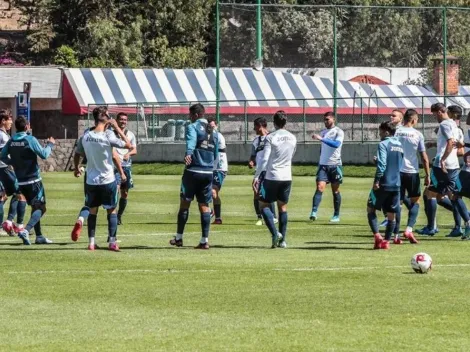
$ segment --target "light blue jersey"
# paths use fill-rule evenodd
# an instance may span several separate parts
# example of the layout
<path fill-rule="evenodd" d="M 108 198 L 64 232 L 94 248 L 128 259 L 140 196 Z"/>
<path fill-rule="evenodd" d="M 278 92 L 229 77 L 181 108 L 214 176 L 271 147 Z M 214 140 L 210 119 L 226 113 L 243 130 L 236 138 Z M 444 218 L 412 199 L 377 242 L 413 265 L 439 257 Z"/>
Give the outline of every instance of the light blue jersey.
<path fill-rule="evenodd" d="M 395 136 L 400 142 L 402 145 L 404 153 L 403 160 L 403 164 L 400 171 L 403 173 L 412 174 L 419 172 L 419 166 L 418 153 L 425 152 L 426 150 L 423 136 L 421 132 L 412 127 L 405 127 L 403 126 L 396 130 Z"/>
<path fill-rule="evenodd" d="M 386 191 L 396 191 L 400 190 L 401 184 L 400 170 L 401 170 L 403 162 L 403 148 L 399 140 L 394 137 L 388 137 L 379 143 L 377 154 L 377 167 L 374 182 L 379 184 L 380 188 Z"/>

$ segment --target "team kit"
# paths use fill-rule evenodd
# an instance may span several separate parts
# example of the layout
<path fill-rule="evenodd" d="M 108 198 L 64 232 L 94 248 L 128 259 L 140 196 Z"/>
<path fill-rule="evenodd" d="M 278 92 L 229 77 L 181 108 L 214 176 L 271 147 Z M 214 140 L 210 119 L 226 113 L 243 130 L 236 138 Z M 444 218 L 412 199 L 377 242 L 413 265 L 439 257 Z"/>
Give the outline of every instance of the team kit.
<path fill-rule="evenodd" d="M 470 240 L 470 217 L 462 197 L 470 198 L 470 133 L 465 135 L 459 125 L 462 114 L 462 108 L 438 103 L 431 106 L 431 111 L 439 123 L 436 142 L 425 142 L 422 133 L 416 129 L 419 119 L 419 113 L 411 108 L 406 111 L 392 110 L 389 121 L 382 122 L 379 127 L 380 142 L 374 159 L 376 170 L 366 207 L 368 221 L 373 237 L 373 249 L 388 250 L 391 244 L 401 245 L 405 239 L 413 244 L 418 243 L 414 232 L 424 236 L 433 236 L 437 233 L 436 214 L 438 204 L 453 213 L 455 225 L 447 237 L 459 237 L 463 240 Z M 129 193 L 133 187 L 132 170 L 132 156 L 137 154 L 135 135 L 127 128 L 128 118 L 125 113 L 118 113 L 115 119 L 111 118 L 105 106 L 93 109 L 94 127 L 87 129 L 77 141 L 74 156 L 74 177 L 84 177 L 85 199 L 71 233 L 71 241 L 78 241 L 85 223 L 87 223 L 88 250 L 93 251 L 99 248 L 95 240 L 98 210 L 101 206 L 107 213 L 108 231 L 107 244 L 109 251 L 119 251 L 117 236 L 118 225 L 122 224 Z M 49 137 L 44 146 L 29 133 L 29 120 L 21 116 L 14 120 L 16 132 L 11 138 L 9 132 L 13 123 L 10 111 L 0 110 L 0 218 L 3 230 L 11 236 L 18 236 L 26 246 L 33 244 L 30 235 L 34 232 L 36 245 L 45 245 L 54 243 L 41 233 L 41 220 L 46 212 L 46 197 L 37 158 L 47 159 L 50 155 L 56 141 Z M 190 123 L 185 131 L 186 149 L 184 157 L 185 168 L 182 176 L 176 234 L 169 242 L 171 246 L 182 247 L 184 231 L 189 215 L 190 204 L 196 198 L 201 218 L 201 238 L 195 249 L 209 249 L 210 225 L 223 225 L 220 193 L 228 172 L 227 146 L 214 118 L 205 114 L 204 105 L 196 104 L 189 108 Z M 253 128 L 256 133 L 248 165 L 256 171 L 252 182 L 253 203 L 257 226 L 265 225 L 271 237 L 271 248 L 287 248 L 288 205 L 292 184 L 292 160 L 296 151 L 297 139 L 288 129 L 288 116 L 281 110 L 273 115 L 272 120 L 275 130 L 270 132 L 266 118 L 256 118 Z M 329 183 L 332 192 L 334 213 L 330 219 L 331 224 L 340 222 L 341 200 L 340 186 L 344 182 L 341 153 L 345 133 L 336 125 L 335 113 L 327 111 L 322 118 L 326 129 L 312 135 L 313 139 L 321 142 L 320 158 L 316 176 L 316 189 L 313 196 L 310 220 L 317 221 L 323 194 Z M 428 225 L 419 230 L 414 230 L 422 197 Z M 430 162 L 425 148 L 436 146 L 436 157 Z M 402 212 L 407 209 L 406 227 L 400 232 Z M 31 206 L 31 216 L 27 224 L 23 224 L 27 205 Z M 424 189 L 422 193 L 419 158 L 424 170 Z M 4 221 L 4 206 L 10 197 L 8 213 Z M 383 212 L 384 220 L 379 224 L 377 211 Z M 463 166 L 459 166 L 459 156 L 463 156 Z M 381 226 L 385 228 L 383 235 L 378 231 Z"/>

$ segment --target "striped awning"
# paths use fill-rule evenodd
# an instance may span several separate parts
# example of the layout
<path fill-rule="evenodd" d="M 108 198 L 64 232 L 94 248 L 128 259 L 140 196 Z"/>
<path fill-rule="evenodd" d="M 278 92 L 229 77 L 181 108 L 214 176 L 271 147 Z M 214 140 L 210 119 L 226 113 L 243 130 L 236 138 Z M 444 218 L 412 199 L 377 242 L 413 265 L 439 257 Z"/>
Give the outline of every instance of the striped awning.
<path fill-rule="evenodd" d="M 138 104 L 158 104 L 162 106 L 187 106 L 191 103 L 202 102 L 209 106 L 215 105 L 216 95 L 216 69 L 189 69 L 185 70 L 161 69 L 65 69 L 63 104 L 64 113 L 81 114 L 86 113 L 88 106 L 123 104 L 130 106 Z M 281 108 L 287 111 L 301 111 L 305 105 L 309 112 L 330 110 L 334 106 L 333 93 L 333 81 L 329 79 L 269 70 L 257 71 L 250 69 L 220 69 L 220 94 L 222 111 L 229 112 L 242 111 L 245 105 L 253 112 L 269 111 Z M 338 110 L 345 113 L 360 112 L 361 107 L 375 109 L 379 113 L 386 113 L 395 108 L 428 108 L 434 103 L 442 100 L 431 91 L 423 87 L 414 85 L 375 85 L 344 81 L 338 81 Z"/>

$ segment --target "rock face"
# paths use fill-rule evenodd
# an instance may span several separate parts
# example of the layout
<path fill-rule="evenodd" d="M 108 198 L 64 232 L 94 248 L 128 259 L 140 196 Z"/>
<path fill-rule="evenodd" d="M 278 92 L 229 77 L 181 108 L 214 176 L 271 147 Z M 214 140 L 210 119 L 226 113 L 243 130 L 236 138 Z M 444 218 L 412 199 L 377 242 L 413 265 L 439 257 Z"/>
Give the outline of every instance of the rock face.
<path fill-rule="evenodd" d="M 24 25 L 20 22 L 21 16 L 21 12 L 17 9 L 13 7 L 11 0 L 0 0 L 0 30 L 25 30 Z"/>
<path fill-rule="evenodd" d="M 75 143 L 76 139 L 56 139 L 56 143 L 53 149 L 51 156 L 46 160 L 38 159 L 41 170 L 42 171 L 50 172 L 55 171 L 67 171 L 73 168 L 73 155 Z"/>

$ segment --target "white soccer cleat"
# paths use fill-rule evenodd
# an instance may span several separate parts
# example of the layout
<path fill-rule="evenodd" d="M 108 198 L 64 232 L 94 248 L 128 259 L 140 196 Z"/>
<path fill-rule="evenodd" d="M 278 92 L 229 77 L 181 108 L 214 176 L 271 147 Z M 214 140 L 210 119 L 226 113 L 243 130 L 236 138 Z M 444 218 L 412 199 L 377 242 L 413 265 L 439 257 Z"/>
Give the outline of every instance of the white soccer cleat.
<path fill-rule="evenodd" d="M 258 219 L 255 225 L 258 226 L 262 226 L 263 224 L 263 223 L 262 219 Z"/>
<path fill-rule="evenodd" d="M 279 222 L 277 218 L 274 218 L 273 222 L 274 220 L 274 224 L 278 224 L 278 222 Z"/>
<path fill-rule="evenodd" d="M 282 241 L 279 245 L 280 248 L 287 248 L 287 243 L 284 241 Z"/>
<path fill-rule="evenodd" d="M 52 241 L 47 238 L 43 236 L 37 236 L 35 240 L 35 244 L 51 244 L 54 242 Z"/>

